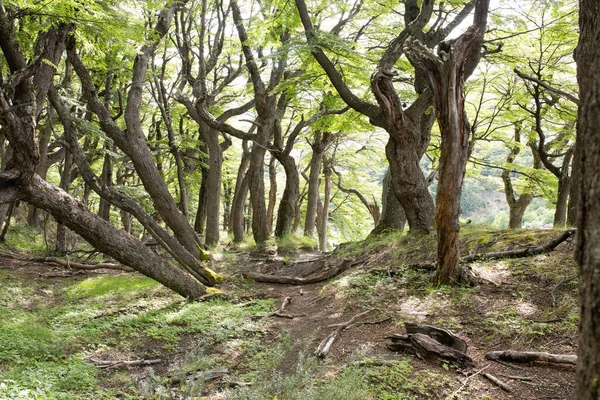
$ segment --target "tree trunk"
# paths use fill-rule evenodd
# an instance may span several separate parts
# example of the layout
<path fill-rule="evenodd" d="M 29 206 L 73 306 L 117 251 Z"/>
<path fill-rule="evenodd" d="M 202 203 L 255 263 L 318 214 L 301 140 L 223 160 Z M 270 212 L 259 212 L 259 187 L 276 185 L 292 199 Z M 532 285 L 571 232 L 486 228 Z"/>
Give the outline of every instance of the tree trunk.
<path fill-rule="evenodd" d="M 113 170 L 111 157 L 109 153 L 110 147 L 113 147 L 109 143 L 105 143 L 104 150 L 105 151 L 104 160 L 101 177 L 103 184 L 108 187 L 112 186 L 112 182 Z M 98 214 L 101 218 L 109 222 L 110 222 L 110 203 L 106 200 L 104 198 L 100 198 Z"/>
<path fill-rule="evenodd" d="M 234 242 L 242 242 L 245 238 L 244 215 L 249 187 L 248 167 L 250 162 L 250 153 L 245 142 L 244 141 L 243 148 L 244 150 L 238 171 L 236 180 L 233 200 L 230 221 L 230 230 L 232 231 L 234 238 Z"/>
<path fill-rule="evenodd" d="M 404 211 L 396 196 L 392 186 L 390 169 L 388 169 L 385 174 L 382 185 L 383 189 L 382 194 L 382 208 L 381 215 L 375 228 L 371 231 L 371 235 L 379 235 L 395 231 L 399 231 L 403 230 L 406 222 Z"/>
<path fill-rule="evenodd" d="M 554 227 L 556 228 L 565 226 L 567 222 L 567 215 L 570 190 L 571 180 L 569 168 L 575 149 L 575 147 L 571 147 L 566 153 L 564 157 L 560 175 L 558 178 L 558 188 L 556 208 L 554 218 Z"/>
<path fill-rule="evenodd" d="M 87 211 L 81 203 L 62 190 L 51 185 L 36 176 L 32 181 L 31 186 L 23 187 L 24 199 L 38 207 L 49 211 L 55 218 L 80 235 L 99 251 L 109 255 L 125 265 L 130 266 L 145 275 L 154 279 L 185 297 L 197 298 L 206 293 L 205 287 L 185 272 L 165 260 L 151 251 L 141 242 L 130 235 L 114 227 L 110 223 Z"/>
<path fill-rule="evenodd" d="M 321 167 L 323 159 L 323 155 L 330 141 L 331 134 L 328 132 L 324 132 L 316 131 L 313 143 L 311 144 L 312 152 L 310 163 L 310 170 L 308 182 L 307 203 L 304 231 L 304 236 L 310 237 L 314 236 L 315 225 L 319 198 L 319 194 Z"/>
<path fill-rule="evenodd" d="M 569 197 L 567 215 L 567 225 L 571 227 L 577 226 L 578 203 L 579 201 L 579 191 L 581 175 L 579 161 L 581 158 L 579 154 L 580 149 L 575 143 L 574 157 L 573 155 L 571 174 L 571 180 Z"/>
<path fill-rule="evenodd" d="M 223 181 L 223 189 L 222 187 L 223 195 L 223 212 L 222 229 L 226 232 L 229 228 L 229 223 L 231 215 L 231 211 L 233 196 L 233 186 L 230 178 L 224 178 Z"/>
<path fill-rule="evenodd" d="M 71 180 L 71 173 L 73 162 L 73 157 L 70 151 L 66 151 L 65 154 L 62 173 L 61 172 L 60 188 L 67 193 L 69 192 Z M 68 249 L 67 248 L 66 237 L 67 233 L 66 228 L 59 220 L 57 222 L 55 249 L 58 254 L 66 254 Z"/>
<path fill-rule="evenodd" d="M 219 243 L 220 233 L 221 198 L 223 151 L 230 146 L 226 145 L 222 146 L 219 142 L 219 132 L 200 121 L 200 128 L 202 140 L 206 143 L 208 152 L 208 169 L 203 172 L 203 182 L 202 187 L 205 191 L 204 203 L 206 218 L 205 243 L 209 246 L 214 246 Z"/>
<path fill-rule="evenodd" d="M 386 148 L 386 155 L 390 166 L 392 187 L 395 195 L 403 210 L 411 233 L 429 233 L 432 228 L 435 207 L 426 182 L 425 177 L 419 165 L 421 157 L 418 153 L 416 144 L 411 144 L 414 140 L 413 135 L 407 134 L 406 130 L 400 129 L 390 136 Z"/>
<path fill-rule="evenodd" d="M 462 187 L 469 151 L 470 128 L 464 106 L 463 86 L 465 77 L 470 75 L 475 68 L 481 56 L 480 52 L 487 19 L 489 0 L 481 0 L 476 5 L 473 25 L 454 42 L 447 50 L 440 46 L 437 55 L 416 40 L 406 41 L 404 49 L 412 65 L 426 74 L 436 108 L 436 114 L 441 136 L 441 148 L 435 218 L 438 244 L 438 257 L 437 278 L 438 284 L 447 284 L 469 278 L 465 274 L 466 270 L 460 267 L 459 230 L 460 200 Z"/>
<path fill-rule="evenodd" d="M 266 146 L 269 144 L 272 121 L 263 121 L 259 121 L 262 126 L 258 130 L 256 142 L 252 148 L 250 159 L 250 163 L 247 174 L 250 196 L 250 200 L 252 207 L 252 214 L 251 224 L 253 237 L 257 245 L 261 245 L 269 238 L 269 234 L 267 226 L 267 219 L 265 195 L 264 174 L 264 159 L 266 151 Z"/>
<path fill-rule="evenodd" d="M 319 218 L 318 230 L 319 244 L 319 250 L 326 253 L 328 249 L 327 244 L 327 237 L 329 213 L 329 205 L 331 197 L 332 180 L 331 182 L 332 169 L 330 164 L 333 160 L 324 160 L 323 166 L 324 178 L 324 190 L 321 211 Z"/>
<path fill-rule="evenodd" d="M 270 186 L 268 198 L 267 219 L 269 232 L 273 232 L 273 228 L 276 200 L 277 202 L 277 180 L 276 161 L 276 157 L 272 155 L 269 164 L 269 178 Z"/>
<path fill-rule="evenodd" d="M 282 237 L 288 235 L 292 232 L 293 223 L 297 208 L 300 194 L 299 186 L 300 184 L 300 179 L 297 167 L 294 158 L 288 154 L 279 154 L 277 156 L 279 161 L 284 168 L 286 177 L 286 181 L 284 191 L 281 198 L 277 216 L 277 223 L 275 233 L 276 237 Z"/>
<path fill-rule="evenodd" d="M 580 36 L 575 55 L 577 63 L 577 76 L 581 101 L 577 126 L 577 146 L 580 150 L 577 154 L 581 157 L 577 162 L 581 170 L 576 258 L 579 268 L 579 302 L 580 306 L 577 377 L 577 399 L 600 399 L 600 333 L 600 251 L 600 206 L 599 202 L 600 180 L 600 105 L 600 2 L 593 0 L 580 0 L 580 12 L 579 16 Z"/>
<path fill-rule="evenodd" d="M 533 192 L 521 193 L 517 200 L 509 170 L 504 169 L 501 176 L 503 182 L 506 200 L 509 207 L 509 229 L 518 229 L 522 228 L 523 216 L 527 208 L 533 199 L 534 197 Z M 520 152 L 521 134 L 522 126 L 520 122 L 515 123 L 514 138 L 516 145 L 509 146 L 510 150 L 505 162 L 508 164 L 512 164 Z M 533 168 L 537 169 L 541 169 L 541 161 L 536 152 L 532 151 L 532 155 L 534 159 L 533 164 Z"/>
<path fill-rule="evenodd" d="M 208 168 L 204 164 L 201 168 L 201 181 L 198 196 L 198 205 L 195 218 L 194 225 L 194 229 L 199 235 L 203 235 L 205 231 L 206 225 L 206 219 L 207 213 L 206 206 L 207 202 L 208 186 Z M 203 162 L 208 161 L 203 156 Z"/>

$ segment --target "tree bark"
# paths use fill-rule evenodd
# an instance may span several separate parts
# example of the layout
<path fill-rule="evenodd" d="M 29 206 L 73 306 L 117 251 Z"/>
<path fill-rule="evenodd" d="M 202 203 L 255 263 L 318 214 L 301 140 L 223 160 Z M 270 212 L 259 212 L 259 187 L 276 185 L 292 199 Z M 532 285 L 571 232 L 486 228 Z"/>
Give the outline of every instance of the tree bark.
<path fill-rule="evenodd" d="M 270 160 L 268 169 L 269 173 L 269 181 L 270 185 L 268 197 L 267 219 L 268 223 L 269 232 L 273 232 L 273 227 L 275 211 L 275 207 L 277 199 L 277 179 L 276 158 L 272 155 Z"/>
<path fill-rule="evenodd" d="M 580 10 L 579 16 L 580 36 L 575 55 L 577 66 L 577 75 L 581 104 L 579 110 L 577 128 L 577 146 L 580 150 L 578 163 L 581 173 L 579 192 L 579 204 L 576 258 L 579 269 L 579 302 L 580 306 L 577 377 L 577 399 L 600 399 L 600 278 L 600 208 L 598 192 L 600 194 L 600 145 L 600 3 L 595 0 L 579 0 Z"/>
<path fill-rule="evenodd" d="M 86 211 L 82 204 L 62 190 L 51 185 L 36 176 L 30 185 L 21 188 L 24 200 L 50 212 L 54 216 L 72 230 L 76 232 L 93 245 L 96 249 L 113 257 L 121 263 L 132 267 L 143 274 L 154 279 L 185 297 L 196 298 L 206 293 L 205 287 L 185 272 L 173 265 L 154 253 L 138 240 L 113 226 L 99 217 Z"/>
<path fill-rule="evenodd" d="M 396 196 L 392 186 L 390 169 L 386 170 L 382 184 L 382 208 L 380 217 L 375 228 L 371 231 L 370 235 L 378 235 L 403 230 L 406 223 L 404 211 Z"/>
<path fill-rule="evenodd" d="M 310 169 L 308 182 L 307 203 L 304 231 L 304 236 L 313 237 L 315 228 L 319 195 L 321 169 L 324 153 L 330 142 L 331 134 L 327 132 L 316 131 L 314 141 L 310 145 L 312 149 L 312 153 L 310 163 Z"/>
<path fill-rule="evenodd" d="M 332 159 L 324 159 L 323 165 L 324 183 L 324 189 L 321 210 L 318 220 L 318 226 L 319 248 L 320 252 L 328 252 L 327 240 L 329 212 L 329 206 L 331 199 L 331 195 L 332 181 L 331 177 L 333 172 L 331 166 Z"/>
<path fill-rule="evenodd" d="M 518 229 L 522 228 L 523 218 L 525 211 L 535 196 L 532 191 L 521 193 L 517 199 L 512 183 L 509 169 L 504 169 L 501 176 L 504 185 L 505 197 L 509 206 L 509 229 Z M 509 146 L 510 150 L 506 160 L 506 164 L 512 164 L 520 152 L 521 134 L 521 123 L 517 122 L 515 125 L 514 138 L 516 145 Z M 541 162 L 539 157 L 535 152 L 531 152 L 534 159 L 533 168 L 537 169 L 541 168 Z"/>
<path fill-rule="evenodd" d="M 71 172 L 73 164 L 73 158 L 72 153 L 66 150 L 63 165 L 63 169 L 61 175 L 60 185 L 59 187 L 67 193 L 69 192 L 71 181 Z M 59 221 L 57 221 L 56 236 L 55 249 L 58 254 L 66 254 L 67 250 L 66 236 L 67 234 L 66 227 Z"/>

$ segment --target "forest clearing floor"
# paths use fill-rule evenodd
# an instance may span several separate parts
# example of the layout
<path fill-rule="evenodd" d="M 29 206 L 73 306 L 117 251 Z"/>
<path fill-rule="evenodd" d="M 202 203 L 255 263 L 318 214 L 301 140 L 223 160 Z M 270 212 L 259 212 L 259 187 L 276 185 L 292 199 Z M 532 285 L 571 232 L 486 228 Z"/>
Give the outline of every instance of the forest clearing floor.
<path fill-rule="evenodd" d="M 413 267 L 434 260 L 435 238 L 394 235 L 346 245 L 324 257 L 312 253 L 269 255 L 242 250 L 221 253 L 213 267 L 227 276 L 221 288 L 224 296 L 217 295 L 202 302 L 187 302 L 153 281 L 138 274 L 103 270 L 73 274 L 52 264 L 0 257 L 0 399 L 111 399 L 115 398 L 208 399 L 569 399 L 574 397 L 575 367 L 567 364 L 535 363 L 498 363 L 484 359 L 485 352 L 496 350 L 543 351 L 556 354 L 576 354 L 577 330 L 577 273 L 570 239 L 549 253 L 523 258 L 479 261 L 470 265 L 485 281 L 473 287 L 434 287 L 431 272 Z M 404 332 L 404 322 L 428 324 L 452 331 L 468 343 L 468 352 L 480 374 L 468 378 L 465 371 L 387 349 L 390 335 Z M 468 228 L 462 232 L 462 250 L 465 255 L 535 246 L 551 241 L 563 232 L 556 230 L 503 231 Z M 241 277 L 247 271 L 299 277 L 312 276 L 343 262 L 354 264 L 347 271 L 327 281 L 304 285 L 260 283 Z M 350 321 L 355 316 L 355 323 L 339 334 L 325 359 L 313 355 L 319 343 L 337 328 L 333 325 Z M 509 393 L 483 377 L 483 372 L 492 374 L 510 387 Z M 282 316 L 272 314 L 289 298 Z"/>

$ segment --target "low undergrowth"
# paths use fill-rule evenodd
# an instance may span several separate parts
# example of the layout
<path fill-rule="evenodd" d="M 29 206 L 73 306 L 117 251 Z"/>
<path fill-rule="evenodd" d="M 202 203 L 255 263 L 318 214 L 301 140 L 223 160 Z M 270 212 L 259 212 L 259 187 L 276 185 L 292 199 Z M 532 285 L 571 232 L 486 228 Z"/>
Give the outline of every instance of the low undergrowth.
<path fill-rule="evenodd" d="M 364 243 L 343 245 L 330 259 L 364 257 L 365 262 L 329 281 L 304 287 L 258 284 L 235 275 L 241 263 L 250 268 L 253 257 L 241 252 L 223 254 L 218 269 L 231 274 L 221 287 L 229 298 L 216 297 L 204 302 L 188 302 L 151 280 L 137 274 L 93 273 L 63 278 L 47 278 L 42 275 L 53 267 L 45 264 L 12 261 L 6 258 L 0 266 L 0 399 L 188 399 L 444 399 L 459 386 L 456 370 L 387 351 L 385 336 L 402 331 L 404 322 L 421 322 L 450 329 L 468 341 L 475 358 L 482 358 L 484 351 L 511 348 L 573 354 L 577 320 L 577 289 L 576 272 L 568 242 L 550 254 L 518 259 L 480 261 L 470 266 L 486 281 L 474 287 L 437 287 L 432 284 L 432 272 L 413 268 L 409 265 L 433 261 L 435 245 L 433 237 L 407 237 L 400 233 L 385 237 L 375 237 Z M 466 254 L 540 245 L 561 234 L 557 231 L 494 231 L 469 227 L 463 231 L 462 243 Z M 331 330 L 330 325 L 348 320 L 352 316 L 368 310 L 367 323 L 356 325 L 343 334 L 326 360 L 318 360 L 313 354 L 317 344 Z M 161 359 L 157 364 L 141 367 L 99 368 L 94 360 L 146 360 Z M 459 398 L 501 398 L 497 392 L 490 394 L 489 387 L 480 382 L 464 389 Z M 292 320 L 263 316 L 279 307 L 284 297 L 292 297 L 291 312 L 304 314 Z M 539 392 L 516 392 L 520 398 L 534 398 Z M 217 371 L 217 376 L 206 375 L 207 371 Z"/>

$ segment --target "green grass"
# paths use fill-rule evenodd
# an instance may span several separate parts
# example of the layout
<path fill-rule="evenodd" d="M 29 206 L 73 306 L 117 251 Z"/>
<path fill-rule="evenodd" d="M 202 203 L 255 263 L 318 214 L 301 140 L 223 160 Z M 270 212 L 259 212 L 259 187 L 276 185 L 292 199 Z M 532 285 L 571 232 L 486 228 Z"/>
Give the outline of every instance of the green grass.
<path fill-rule="evenodd" d="M 202 303 L 188 302 L 148 278 L 136 275 L 98 276 L 80 280 L 59 280 L 52 286 L 42 280 L 25 279 L 4 271 L 0 271 L 0 399 L 112 399 L 122 394 L 139 398 L 138 388 L 125 373 L 102 374 L 90 361 L 91 357 L 102 359 L 163 358 L 180 349 L 183 339 L 194 334 L 194 347 L 208 348 L 224 341 L 249 336 L 248 331 L 260 331 L 263 322 L 251 320 L 247 316 L 264 313 L 273 309 L 272 300 L 257 300 L 238 306 L 222 300 L 214 300 Z"/>

